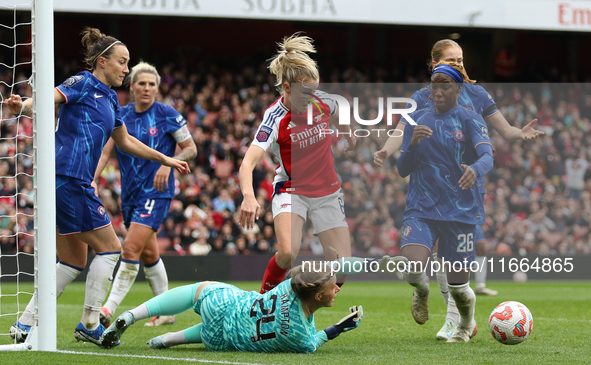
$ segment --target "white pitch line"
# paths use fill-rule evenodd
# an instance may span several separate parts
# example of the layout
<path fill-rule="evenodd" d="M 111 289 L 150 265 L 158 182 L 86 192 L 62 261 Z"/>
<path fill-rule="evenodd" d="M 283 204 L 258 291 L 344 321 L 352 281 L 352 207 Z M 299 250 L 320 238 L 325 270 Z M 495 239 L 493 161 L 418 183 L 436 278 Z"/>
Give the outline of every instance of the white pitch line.
<path fill-rule="evenodd" d="M 238 365 L 264 365 L 262 364 L 255 363 L 237 362 L 221 361 L 200 359 L 190 358 L 182 358 L 168 357 L 158 356 L 136 355 L 117 354 L 107 353 L 83 352 L 76 351 L 56 350 L 57 353 L 82 355 L 103 356 L 133 358 L 150 359 L 159 360 L 182 361 L 188 362 L 209 363 L 219 364 Z"/>

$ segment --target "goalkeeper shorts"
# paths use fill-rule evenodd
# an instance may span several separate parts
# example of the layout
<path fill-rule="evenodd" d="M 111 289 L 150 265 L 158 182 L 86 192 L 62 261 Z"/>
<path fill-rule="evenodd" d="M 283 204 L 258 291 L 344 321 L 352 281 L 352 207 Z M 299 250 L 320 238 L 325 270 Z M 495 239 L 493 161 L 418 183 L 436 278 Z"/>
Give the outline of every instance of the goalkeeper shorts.
<path fill-rule="evenodd" d="M 202 291 L 198 299 L 193 308 L 195 312 L 201 316 L 203 325 L 201 332 L 201 336 L 203 343 L 208 350 L 213 351 L 228 351 L 228 346 L 227 342 L 224 338 L 224 321 L 226 310 L 229 306 L 235 305 L 235 298 L 244 293 L 244 291 L 232 285 L 221 283 L 213 283 L 206 286 Z"/>

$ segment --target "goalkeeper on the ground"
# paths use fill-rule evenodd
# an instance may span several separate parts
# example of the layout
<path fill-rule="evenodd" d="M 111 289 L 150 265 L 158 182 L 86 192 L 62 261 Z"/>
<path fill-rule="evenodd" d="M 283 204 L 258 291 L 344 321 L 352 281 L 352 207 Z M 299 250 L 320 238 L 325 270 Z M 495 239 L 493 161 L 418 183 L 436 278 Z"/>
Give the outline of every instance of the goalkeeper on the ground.
<path fill-rule="evenodd" d="M 359 325 L 363 315 L 362 306 L 351 307 L 349 314 L 336 324 L 320 331 L 315 331 L 314 312 L 323 307 L 331 307 L 340 289 L 336 284 L 336 277 L 328 271 L 318 273 L 298 266 L 291 270 L 290 277 L 268 293 L 247 292 L 229 284 L 213 282 L 202 282 L 176 288 L 151 299 L 134 309 L 123 313 L 105 332 L 102 339 L 103 347 L 110 348 L 117 344 L 123 333 L 129 326 L 137 321 L 159 315 L 174 315 L 191 308 L 202 317 L 202 323 L 178 332 L 164 334 L 147 341 L 150 348 L 161 349 L 181 344 L 196 343 L 203 343 L 208 350 L 217 351 L 281 352 L 312 353 L 329 340 L 336 338 L 340 333 L 354 329 Z M 380 266 L 389 259 L 386 255 L 381 261 Z M 345 260 L 356 260 L 356 258 L 345 258 Z"/>

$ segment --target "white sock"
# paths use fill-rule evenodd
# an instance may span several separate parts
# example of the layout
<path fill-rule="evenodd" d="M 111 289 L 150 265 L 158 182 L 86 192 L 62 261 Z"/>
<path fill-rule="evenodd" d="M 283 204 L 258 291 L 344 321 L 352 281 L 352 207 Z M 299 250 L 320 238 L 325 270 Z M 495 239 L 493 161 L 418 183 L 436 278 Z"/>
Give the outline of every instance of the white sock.
<path fill-rule="evenodd" d="M 133 314 L 134 318 L 135 323 L 136 322 L 143 319 L 149 318 L 149 312 L 147 307 L 145 303 L 144 303 L 139 306 L 129 311 Z"/>
<path fill-rule="evenodd" d="M 174 332 L 170 332 L 163 335 L 163 338 L 166 345 L 166 347 L 170 347 L 182 344 L 186 344 L 187 342 L 186 340 L 184 331 L 180 330 L 182 331 Z"/>
<path fill-rule="evenodd" d="M 160 257 L 155 264 L 148 265 L 150 266 L 145 265 L 144 270 L 146 278 L 152 290 L 154 296 L 157 296 L 167 291 L 168 291 L 168 279 L 166 271 L 164 264 Z"/>
<path fill-rule="evenodd" d="M 463 327 L 469 327 L 474 321 L 474 313 L 475 307 L 476 297 L 473 291 L 470 287 L 469 282 L 461 285 L 449 285 L 450 293 L 456 303 L 457 308 L 460 316 L 459 324 Z"/>
<path fill-rule="evenodd" d="M 451 295 L 449 298 L 447 305 L 447 309 L 446 320 L 448 319 L 452 319 L 456 324 L 459 323 L 460 315 L 454 299 Z"/>
<path fill-rule="evenodd" d="M 475 261 L 478 262 L 479 266 L 479 271 L 475 271 L 475 278 L 476 288 L 482 288 L 486 286 L 487 268 L 487 260 L 486 256 L 477 256 L 479 255 L 475 256 Z"/>
<path fill-rule="evenodd" d="M 139 269 L 139 261 L 123 260 L 122 258 L 121 263 L 114 280 L 112 288 L 106 303 L 104 305 L 113 316 L 118 307 L 121 303 L 130 289 L 136 279 Z"/>
<path fill-rule="evenodd" d="M 83 268 L 80 268 L 69 265 L 62 262 L 58 262 L 56 266 L 56 300 L 61 296 L 65 289 L 83 270 Z M 31 326 L 35 323 L 34 315 L 35 311 L 35 301 L 37 297 L 33 296 L 27 306 L 23 314 L 19 319 L 19 323 Z"/>
<path fill-rule="evenodd" d="M 423 270 L 423 272 L 409 272 L 407 276 L 407 282 L 412 286 L 417 288 L 420 295 L 421 294 L 428 293 L 429 291 L 429 283 L 428 283 L 426 274 Z"/>
<path fill-rule="evenodd" d="M 111 284 L 113 271 L 120 256 L 120 251 L 117 252 L 97 253 L 95 257 L 90 265 L 86 282 L 84 308 L 81 321 L 84 327 L 88 330 L 95 330 L 99 325 L 99 318 L 100 308 L 109 290 Z"/>
<path fill-rule="evenodd" d="M 436 271 L 436 277 L 438 285 L 444 301 L 447 307 L 449 300 L 449 292 L 447 278 L 446 270 L 444 266 L 442 265 L 441 261 L 438 262 L 441 264 L 440 269 L 441 270 Z M 432 256 L 433 261 L 437 260 L 437 253 L 433 253 Z"/>

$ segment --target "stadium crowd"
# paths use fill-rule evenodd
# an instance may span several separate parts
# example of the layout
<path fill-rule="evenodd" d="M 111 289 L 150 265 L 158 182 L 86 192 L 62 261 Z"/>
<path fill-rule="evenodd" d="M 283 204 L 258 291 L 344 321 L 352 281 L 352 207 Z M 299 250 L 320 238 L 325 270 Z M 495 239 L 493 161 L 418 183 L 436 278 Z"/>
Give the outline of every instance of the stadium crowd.
<path fill-rule="evenodd" d="M 546 134 L 533 141 L 508 143 L 494 132 L 489 133 L 495 149 L 495 168 L 487 177 L 485 204 L 486 223 L 483 227 L 487 240 L 487 254 L 591 255 L 591 171 L 588 167 L 591 156 L 591 84 L 548 83 L 558 77 L 533 84 L 482 84 L 492 96 L 509 123 L 519 128 L 537 117 L 539 126 Z M 157 236 L 161 253 L 185 255 L 254 255 L 274 252 L 275 238 L 271 205 L 275 164 L 273 156 L 267 154 L 255 168 L 253 181 L 261 209 L 260 217 L 254 230 L 246 231 L 239 226 L 237 212 L 242 200 L 238 185 L 238 168 L 267 107 L 279 97 L 266 66 L 264 62 L 256 67 L 247 66 L 238 71 L 224 70 L 210 63 L 190 70 L 173 63 L 159 68 L 162 79 L 157 100 L 175 107 L 185 118 L 198 148 L 198 155 L 190 165 L 192 173 L 177 177 L 176 198 Z M 382 134 L 359 139 L 354 154 L 344 154 L 344 140 L 333 137 L 333 153 L 345 196 L 345 209 L 352 237 L 354 255 L 398 254 L 407 181 L 397 174 L 394 156 L 382 167 L 373 166 L 373 153 L 383 145 L 386 135 Z M 3 253 L 32 250 L 33 208 L 32 156 L 33 148 L 31 119 L 24 117 L 16 118 L 3 107 L 0 134 L 0 247 Z M 407 97 L 429 80 L 425 71 L 401 78 L 400 73 L 381 68 L 370 71 L 361 71 L 351 67 L 321 72 L 330 77 L 324 82 L 345 83 L 402 82 L 397 89 Z M 125 234 L 118 201 L 121 187 L 116 157 L 114 155 L 100 178 L 99 195 L 110 216 L 117 234 L 122 238 Z M 306 225 L 301 249 L 303 253 L 323 255 L 322 248 L 311 227 Z M 76 64 L 57 61 L 56 83 L 77 72 Z M 360 111 L 365 120 L 375 118 L 376 109 L 367 103 Z M 18 84 L 16 93 L 31 96 L 30 86 L 26 82 Z M 119 89 L 120 105 L 131 103 L 129 91 Z M 0 82 L 0 91 L 5 98 L 11 92 Z M 0 79 L 8 82 L 6 74 L 0 74 Z"/>

